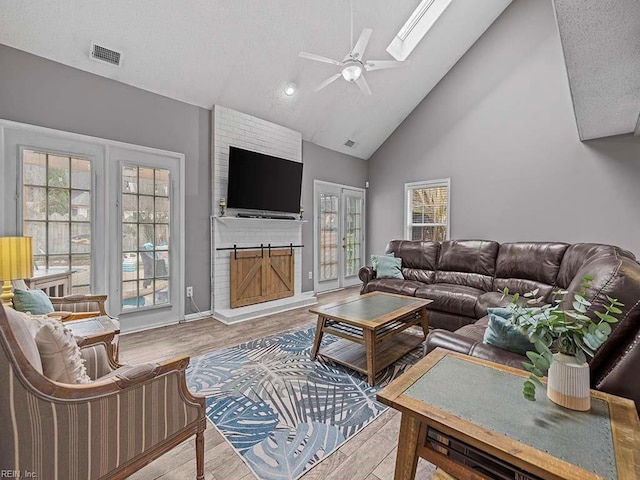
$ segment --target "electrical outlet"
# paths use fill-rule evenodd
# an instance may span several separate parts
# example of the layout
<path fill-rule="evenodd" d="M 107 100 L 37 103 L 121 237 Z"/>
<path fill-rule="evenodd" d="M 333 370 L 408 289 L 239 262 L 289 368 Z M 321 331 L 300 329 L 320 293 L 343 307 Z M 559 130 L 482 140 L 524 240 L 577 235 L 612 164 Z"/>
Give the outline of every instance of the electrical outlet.
<path fill-rule="evenodd" d="M 187 298 L 189 298 L 193 297 L 193 287 L 191 286 L 187 286 L 186 289 L 186 294 Z"/>
<path fill-rule="evenodd" d="M 309 279 L 313 279 L 313 273 L 311 270 L 308 275 L 308 277 Z"/>

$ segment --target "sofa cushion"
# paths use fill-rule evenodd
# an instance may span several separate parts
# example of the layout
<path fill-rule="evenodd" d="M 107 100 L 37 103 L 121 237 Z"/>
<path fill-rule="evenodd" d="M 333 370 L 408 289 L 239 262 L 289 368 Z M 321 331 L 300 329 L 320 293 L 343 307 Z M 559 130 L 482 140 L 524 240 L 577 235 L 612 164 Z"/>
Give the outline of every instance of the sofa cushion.
<path fill-rule="evenodd" d="M 397 257 L 402 259 L 402 270 L 404 278 L 408 280 L 414 280 L 426 283 L 433 283 L 435 276 L 435 272 L 437 265 L 438 254 L 440 250 L 440 242 L 433 242 L 402 240 L 391 240 L 386 247 L 386 253 L 392 253 Z"/>
<path fill-rule="evenodd" d="M 624 256 L 634 260 L 635 256 L 632 253 L 614 246 L 608 245 L 588 243 L 580 243 L 569 246 L 563 257 L 557 278 L 556 284 L 562 289 L 566 289 L 584 264 L 595 257 L 610 256 L 614 257 L 619 256 Z"/>
<path fill-rule="evenodd" d="M 530 280 L 550 285 L 555 285 L 557 276 L 563 256 L 569 244 L 561 243 L 537 242 L 517 242 L 500 244 L 496 267 L 496 277 Z"/>
<path fill-rule="evenodd" d="M 422 283 L 410 280 L 390 279 L 374 279 L 368 282 L 362 293 L 367 293 L 376 291 L 413 296 L 415 295 L 415 291 L 423 285 Z"/>
<path fill-rule="evenodd" d="M 500 292 L 487 292 L 479 297 L 476 307 L 476 317 L 481 319 L 488 315 L 488 309 L 492 307 L 506 307 L 510 305 L 513 299 L 513 295 L 509 295 L 503 298 L 503 294 Z M 518 301 L 519 304 L 524 306 L 529 299 L 525 297 L 521 296 Z M 551 287 L 540 284 L 542 289 L 549 289 Z"/>
<path fill-rule="evenodd" d="M 429 352 L 439 347 L 502 364 L 521 369 L 523 361 L 528 361 L 526 357 L 482 343 L 483 333 L 486 326 L 474 324 L 463 327 L 455 332 L 449 332 L 442 330 L 433 330 L 428 336 L 426 344 L 426 351 Z"/>
<path fill-rule="evenodd" d="M 436 275 L 435 282 L 464 285 L 490 292 L 493 288 L 493 278 L 499 245 L 497 242 L 478 240 L 453 240 L 442 242 Z"/>
<path fill-rule="evenodd" d="M 427 305 L 428 312 L 427 310 L 428 324 L 430 329 L 444 329 L 453 332 L 467 325 L 474 323 L 475 319 L 476 318 L 463 316 L 437 310 L 429 310 Z"/>
<path fill-rule="evenodd" d="M 479 289 L 462 285 L 436 283 L 438 284 L 426 285 L 422 286 L 416 290 L 415 295 L 417 297 L 433 300 L 433 303 L 429 304 L 427 308 L 431 310 L 437 310 L 458 315 L 475 318 L 475 306 L 478 299 L 485 292 Z"/>

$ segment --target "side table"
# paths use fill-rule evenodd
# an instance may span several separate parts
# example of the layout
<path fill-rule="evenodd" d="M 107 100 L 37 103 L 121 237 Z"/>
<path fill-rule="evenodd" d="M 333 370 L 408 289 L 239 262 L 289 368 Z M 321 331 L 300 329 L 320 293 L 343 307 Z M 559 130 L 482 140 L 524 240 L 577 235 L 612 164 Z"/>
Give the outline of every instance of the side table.
<path fill-rule="evenodd" d="M 116 335 L 113 341 L 114 352 L 116 362 L 118 359 L 118 335 L 120 332 L 120 327 L 118 319 L 103 315 L 101 316 L 93 317 L 82 319 L 64 322 L 64 326 L 69 328 L 74 335 L 83 337 L 114 331 Z"/>
<path fill-rule="evenodd" d="M 544 392 L 539 391 L 535 403 L 522 398 L 522 382 L 527 372 L 438 348 L 377 394 L 378 400 L 402 412 L 395 476 L 396 480 L 414 479 L 418 457 L 424 458 L 459 480 L 513 479 L 518 480 L 636 480 L 640 478 L 640 421 L 633 401 L 592 390 L 592 409 L 587 412 L 572 411 L 559 406 L 547 399 Z"/>

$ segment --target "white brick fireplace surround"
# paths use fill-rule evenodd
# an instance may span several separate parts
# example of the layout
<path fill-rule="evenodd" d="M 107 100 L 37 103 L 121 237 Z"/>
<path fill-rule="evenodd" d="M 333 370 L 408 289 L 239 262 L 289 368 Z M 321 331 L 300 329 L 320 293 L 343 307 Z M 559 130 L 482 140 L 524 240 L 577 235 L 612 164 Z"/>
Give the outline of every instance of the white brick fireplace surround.
<path fill-rule="evenodd" d="M 302 163 L 302 137 L 300 133 L 249 115 L 216 105 L 212 114 L 212 164 L 213 179 L 211 231 L 211 303 L 214 318 L 226 323 L 233 323 L 317 303 L 313 292 L 302 293 L 302 253 L 300 248 L 294 248 L 295 275 L 294 296 L 234 309 L 230 309 L 230 257 L 232 251 L 217 249 L 233 247 L 257 247 L 270 245 L 302 245 L 302 221 L 235 217 L 238 210 L 230 209 L 224 217 L 219 217 L 219 199 L 227 197 L 229 145 Z"/>

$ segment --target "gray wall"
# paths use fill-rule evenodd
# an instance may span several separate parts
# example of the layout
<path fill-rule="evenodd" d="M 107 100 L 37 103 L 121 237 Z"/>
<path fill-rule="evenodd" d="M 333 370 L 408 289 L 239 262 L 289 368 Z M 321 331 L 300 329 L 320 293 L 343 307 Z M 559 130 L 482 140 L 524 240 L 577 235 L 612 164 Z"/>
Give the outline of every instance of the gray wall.
<path fill-rule="evenodd" d="M 194 285 L 194 299 L 202 311 L 210 308 L 209 273 L 210 244 L 209 240 L 210 188 L 210 115 L 209 111 L 66 66 L 0 44 L 0 118 L 140 145 L 184 153 L 186 158 L 186 285 Z"/>
<path fill-rule="evenodd" d="M 302 261 L 302 291 L 313 291 L 313 281 L 308 278 L 309 271 L 313 271 L 313 186 L 314 180 L 319 180 L 357 187 L 364 188 L 367 177 L 367 161 L 327 149 L 304 140 L 302 149 L 303 165 L 302 205 L 305 209 L 304 218 L 309 222 L 303 225 L 302 239 L 304 245 Z"/>
<path fill-rule="evenodd" d="M 622 136 L 584 142 L 579 141 L 562 53 L 551 0 L 515 0 L 480 39 L 369 160 L 368 236 L 370 253 L 381 252 L 388 240 L 403 237 L 403 195 L 405 182 L 451 177 L 451 238 L 482 238 L 504 241 L 532 240 L 589 241 L 617 244 L 640 255 L 640 137 Z"/>

